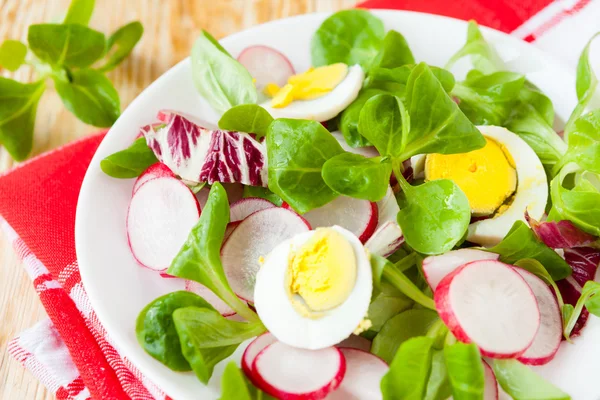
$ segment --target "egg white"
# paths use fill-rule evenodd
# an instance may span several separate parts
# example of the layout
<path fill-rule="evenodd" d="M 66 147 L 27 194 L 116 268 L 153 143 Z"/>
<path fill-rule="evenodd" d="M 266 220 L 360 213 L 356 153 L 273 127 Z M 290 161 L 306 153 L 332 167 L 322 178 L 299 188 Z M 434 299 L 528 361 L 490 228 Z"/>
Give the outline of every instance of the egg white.
<path fill-rule="evenodd" d="M 290 300 L 285 284 L 288 267 L 288 258 L 291 248 L 299 248 L 315 234 L 315 230 L 300 234 L 279 244 L 267 257 L 257 275 L 254 296 L 254 305 L 261 320 L 267 329 L 280 341 L 291 346 L 313 350 L 325 348 L 336 344 L 350 336 L 367 314 L 372 292 L 372 274 L 368 255 L 365 249 L 356 236 L 345 229 L 334 225 L 332 229 L 341 234 L 352 246 L 355 253 L 357 272 L 355 285 L 347 299 L 339 306 L 331 310 L 324 312 L 322 317 L 315 319 L 300 315 L 296 310 Z"/>
<path fill-rule="evenodd" d="M 259 105 L 267 110 L 274 118 L 286 118 L 316 120 L 320 122 L 330 120 L 350 105 L 356 98 L 362 86 L 364 78 L 364 73 L 362 69 L 359 65 L 354 65 L 349 67 L 347 75 L 332 91 L 325 95 L 311 100 L 294 100 L 288 106 L 281 108 L 272 108 L 271 99 Z"/>
<path fill-rule="evenodd" d="M 471 242 L 486 246 L 493 246 L 500 242 L 507 234 L 515 222 L 519 220 L 524 221 L 526 212 L 534 219 L 539 220 L 543 217 L 548 199 L 548 186 L 546 174 L 540 159 L 528 144 L 516 134 L 502 127 L 494 126 L 477 126 L 483 135 L 494 140 L 504 147 L 514 160 L 517 174 L 517 188 L 512 202 L 505 211 L 491 218 L 472 223 L 469 227 L 467 240 Z"/>

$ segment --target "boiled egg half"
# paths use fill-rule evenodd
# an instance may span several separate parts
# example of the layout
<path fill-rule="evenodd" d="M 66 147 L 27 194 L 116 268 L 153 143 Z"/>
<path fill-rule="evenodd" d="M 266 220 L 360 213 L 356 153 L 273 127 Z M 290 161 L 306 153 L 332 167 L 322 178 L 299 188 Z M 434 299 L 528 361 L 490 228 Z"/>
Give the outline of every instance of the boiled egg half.
<path fill-rule="evenodd" d="M 303 73 L 291 76 L 282 88 L 274 84 L 268 84 L 265 88 L 265 93 L 273 98 L 261 104 L 274 118 L 283 118 L 306 119 L 320 121 L 325 121 L 333 118 L 351 104 L 356 98 L 364 80 L 364 73 L 360 65 L 348 66 L 342 63 L 315 68 L 311 68 Z"/>
<path fill-rule="evenodd" d="M 279 244 L 266 258 L 257 275 L 254 296 L 254 305 L 261 320 L 267 329 L 280 341 L 294 347 L 309 349 L 321 349 L 337 344 L 348 337 L 358 329 L 368 327 L 367 313 L 372 293 L 372 275 L 368 253 L 355 235 L 339 226 L 332 226 L 300 234 Z"/>
<path fill-rule="evenodd" d="M 548 198 L 548 188 L 546 175 L 541 162 L 531 147 L 517 135 L 505 128 L 494 126 L 479 126 L 478 128 L 486 139 L 486 144 L 483 148 L 463 154 L 432 154 L 425 156 L 424 171 L 425 180 L 446 179 L 453 180 L 468 197 L 473 217 L 485 217 L 469 225 L 467 241 L 486 246 L 493 246 L 501 241 L 517 220 L 525 221 L 526 212 L 537 221 L 542 218 Z M 421 160 L 418 159 L 412 163 L 416 167 Z"/>

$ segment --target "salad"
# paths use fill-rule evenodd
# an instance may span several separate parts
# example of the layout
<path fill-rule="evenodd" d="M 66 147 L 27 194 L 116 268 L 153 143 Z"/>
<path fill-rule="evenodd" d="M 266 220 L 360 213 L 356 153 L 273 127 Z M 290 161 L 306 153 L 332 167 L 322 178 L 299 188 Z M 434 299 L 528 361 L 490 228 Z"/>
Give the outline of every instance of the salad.
<path fill-rule="evenodd" d="M 103 171 L 114 178 L 135 179 L 126 222 L 130 250 L 138 263 L 167 279 L 179 279 L 186 288 L 155 299 L 140 312 L 135 328 L 139 343 L 147 353 L 174 371 L 192 371 L 204 385 L 211 379 L 215 365 L 229 358 L 240 345 L 246 346 L 240 366 L 230 360 L 222 377 L 222 399 L 497 399 L 503 392 L 516 400 L 571 399 L 568 393 L 538 375 L 531 366 L 549 364 L 562 346 L 569 346 L 584 328 L 590 313 L 600 317 L 600 285 L 593 281 L 600 259 L 600 110 L 587 110 L 598 84 L 588 60 L 589 43 L 579 59 L 576 88 L 578 103 L 562 132 L 555 131 L 553 103 L 523 75 L 509 71 L 473 21 L 469 23 L 466 43 L 443 68 L 417 61 L 400 32 L 384 30 L 383 22 L 366 10 L 341 11 L 327 18 L 314 34 L 311 45 L 312 68 L 298 72 L 281 51 L 260 45 L 247 48 L 235 59 L 205 31 L 192 48 L 192 79 L 199 93 L 221 116 L 217 127 L 175 110 L 161 110 L 130 147 L 101 161 Z M 472 67 L 464 79 L 453 74 L 455 64 L 469 62 Z"/>

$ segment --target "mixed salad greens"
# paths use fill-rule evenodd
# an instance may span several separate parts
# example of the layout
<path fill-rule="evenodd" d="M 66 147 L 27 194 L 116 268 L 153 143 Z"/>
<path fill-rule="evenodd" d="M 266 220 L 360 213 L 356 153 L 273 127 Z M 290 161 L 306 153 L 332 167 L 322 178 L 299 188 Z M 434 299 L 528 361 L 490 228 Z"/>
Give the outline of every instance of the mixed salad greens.
<path fill-rule="evenodd" d="M 366 10 L 343 10 L 326 19 L 315 33 L 311 44 L 312 69 L 296 75 L 287 57 L 265 45 L 248 48 L 236 60 L 205 31 L 192 49 L 193 80 L 200 94 L 221 116 L 216 130 L 200 126 L 193 117 L 169 110 L 159 112 L 158 122 L 142 127 L 140 136 L 129 148 L 105 158 L 100 165 L 109 176 L 136 179 L 127 222 L 129 244 L 137 262 L 166 276 L 180 278 L 186 289 L 159 297 L 142 310 L 136 324 L 137 339 L 147 353 L 174 371 L 192 371 L 206 385 L 216 365 L 233 354 L 240 344 L 255 337 L 242 356 L 242 370 L 230 362 L 222 375 L 222 399 L 299 398 L 468 399 L 498 399 L 499 387 L 514 399 L 567 399 L 571 397 L 527 366 L 551 363 L 562 340 L 574 341 L 591 313 L 600 317 L 600 285 L 593 280 L 600 260 L 600 110 L 586 110 L 598 86 L 585 47 L 578 64 L 576 89 L 579 102 L 561 134 L 555 131 L 552 101 L 522 75 L 508 70 L 473 21 L 469 23 L 466 43 L 443 68 L 417 63 L 404 37 L 393 29 L 386 33 L 382 21 Z M 464 80 L 456 80 L 451 67 L 466 56 L 473 66 Z"/>

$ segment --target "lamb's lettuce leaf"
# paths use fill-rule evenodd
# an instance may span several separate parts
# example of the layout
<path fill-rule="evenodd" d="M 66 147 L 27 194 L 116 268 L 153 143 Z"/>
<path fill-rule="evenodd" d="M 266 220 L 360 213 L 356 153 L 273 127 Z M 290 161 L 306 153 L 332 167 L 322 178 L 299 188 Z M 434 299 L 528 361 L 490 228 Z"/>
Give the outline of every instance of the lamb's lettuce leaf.
<path fill-rule="evenodd" d="M 333 157 L 324 163 L 322 171 L 322 178 L 329 187 L 340 194 L 356 198 L 368 200 L 374 202 L 383 199 L 389 186 L 389 181 L 392 169 L 391 161 L 378 157 L 369 159 L 361 155 L 346 152 Z"/>
<path fill-rule="evenodd" d="M 103 159 L 100 163 L 101 170 L 111 177 L 125 179 L 137 177 L 149 167 L 159 161 L 153 151 L 147 146 L 145 138 L 137 138 L 131 146 L 124 150 L 112 154 Z"/>
<path fill-rule="evenodd" d="M 484 374 L 484 369 L 480 353 L 477 347 L 474 343 L 467 344 L 465 343 L 457 342 L 444 348 L 444 356 L 449 379 L 452 389 L 453 399 L 460 400 L 478 400 L 483 398 L 485 385 Z"/>
<path fill-rule="evenodd" d="M 467 39 L 466 43 L 448 62 L 444 68 L 451 69 L 456 62 L 464 57 L 469 56 L 476 70 L 484 74 L 490 74 L 505 69 L 504 63 L 492 46 L 488 44 L 480 30 L 478 24 L 473 20 L 468 22 L 467 35 Z"/>
<path fill-rule="evenodd" d="M 223 114 L 218 123 L 220 129 L 250 133 L 256 134 L 256 139 L 259 139 L 266 135 L 269 126 L 273 120 L 273 117 L 263 108 L 254 104 L 243 104 L 232 107 Z"/>
<path fill-rule="evenodd" d="M 235 362 L 229 362 L 225 368 L 221 380 L 221 396 L 218 400 L 271 400 L 273 398 L 256 387 L 247 379 L 245 375 Z"/>
<path fill-rule="evenodd" d="M 494 360 L 492 365 L 497 380 L 503 390 L 516 400 L 571 400 L 570 396 L 535 373 L 533 370 L 514 359 L 508 359 L 506 360 Z"/>
<path fill-rule="evenodd" d="M 398 32 L 394 30 L 389 30 L 383 40 L 381 47 L 376 57 L 370 64 L 369 74 L 373 68 L 394 68 L 409 64 L 415 64 L 415 59 L 405 38 Z"/>

